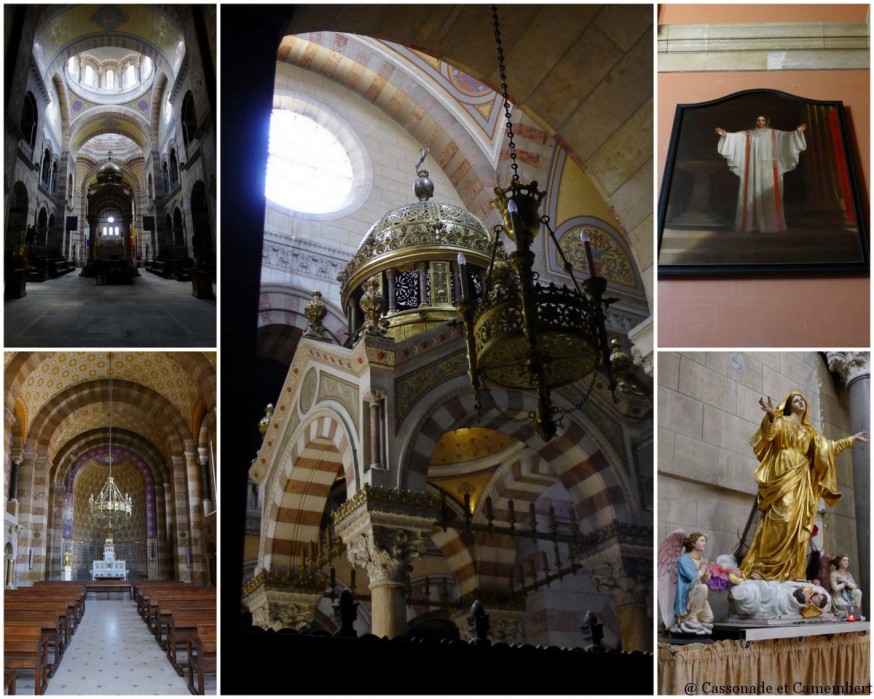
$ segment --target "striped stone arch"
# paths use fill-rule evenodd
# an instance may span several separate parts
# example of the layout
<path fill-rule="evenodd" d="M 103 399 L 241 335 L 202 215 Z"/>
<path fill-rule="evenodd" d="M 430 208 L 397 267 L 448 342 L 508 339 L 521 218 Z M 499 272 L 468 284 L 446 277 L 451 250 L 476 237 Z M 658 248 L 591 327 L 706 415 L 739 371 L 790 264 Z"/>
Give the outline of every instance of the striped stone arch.
<path fill-rule="evenodd" d="M 263 335 L 262 329 L 274 326 L 295 328 L 302 333 L 307 329 L 308 322 L 305 316 L 305 308 L 311 300 L 311 292 L 296 288 L 277 285 L 265 285 L 260 289 L 258 318 L 259 344 Z M 322 324 L 330 334 L 335 344 L 342 345 L 346 340 L 348 333 L 346 320 L 341 311 L 323 297 L 328 313 Z M 258 347 L 258 354 L 278 360 L 285 364 L 290 365 L 293 353 L 288 347 Z"/>
<path fill-rule="evenodd" d="M 549 464 L 555 479 L 563 483 L 577 506 L 580 529 L 585 534 L 614 521 L 631 522 L 631 490 L 624 481 L 624 467 L 611 452 L 608 456 L 593 437 L 597 431 L 585 428 L 578 422 L 582 419 L 577 413 L 565 416 L 564 426 L 552 440 L 544 442 L 534 434 L 532 421 L 510 422 L 493 408 L 484 413 L 480 421 L 474 424 L 475 409 L 472 392 L 466 387 L 441 396 L 431 394 L 425 398 L 433 405 L 407 433 L 414 436 L 404 448 L 401 460 L 402 467 L 401 482 L 409 483 L 426 477 L 428 465 L 435 446 L 446 431 L 475 425 L 508 434 L 529 447 L 540 459 Z M 510 415 L 524 414 L 534 409 L 534 397 L 519 391 L 491 390 L 495 400 Z"/>
<path fill-rule="evenodd" d="M 326 410 L 317 410 L 295 432 L 286 451 L 267 476 L 263 496 L 261 534 L 258 570 L 290 570 L 301 563 L 302 555 L 306 547 L 317 539 L 329 492 L 338 475 L 344 474 L 349 490 L 355 489 L 356 473 L 353 444 L 349 432 L 336 414 Z"/>
<path fill-rule="evenodd" d="M 450 528 L 432 537 L 435 543 L 444 555 L 454 576 L 460 595 L 471 593 L 475 590 L 505 589 L 510 575 L 514 572 L 517 561 L 517 539 L 506 535 L 475 533 Z M 535 502 L 546 489 L 556 483 L 556 478 L 549 465 L 535 453 L 526 450 L 498 468 L 479 500 L 472 518 L 474 522 L 485 523 L 485 497 L 491 496 L 495 521 L 507 523 L 509 516 L 508 500 L 513 500 L 517 528 L 527 528 L 529 503 Z"/>
<path fill-rule="evenodd" d="M 495 169 L 486 154 L 474 147 L 469 136 L 446 130 L 443 125 L 455 121 L 447 118 L 448 109 L 428 91 L 372 48 L 372 40 L 330 31 L 320 31 L 312 33 L 285 37 L 278 52 L 278 60 L 316 73 L 329 80 L 334 81 L 378 107 L 407 130 L 415 141 L 431 148 L 431 155 L 454 185 L 468 210 L 484 220 L 499 221 L 492 205 Z M 548 158 L 544 157 L 545 144 L 553 142 L 549 133 L 519 110 L 513 114 L 516 149 L 525 168 L 526 180 L 547 181 Z M 508 148 L 503 147 L 498 170 L 502 169 L 509 160 Z M 365 54 L 367 61 L 359 59 Z"/>
<path fill-rule="evenodd" d="M 47 454 L 54 433 L 65 420 L 72 418 L 77 410 L 95 403 L 109 403 L 109 380 L 102 379 L 72 386 L 59 394 L 33 418 L 26 444 L 37 453 Z M 162 425 L 164 442 L 162 446 L 166 454 L 183 454 L 184 440 L 192 438 L 185 417 L 165 398 L 146 386 L 121 380 L 113 380 L 112 402 L 130 406 L 151 416 L 158 416 L 156 423 Z"/>

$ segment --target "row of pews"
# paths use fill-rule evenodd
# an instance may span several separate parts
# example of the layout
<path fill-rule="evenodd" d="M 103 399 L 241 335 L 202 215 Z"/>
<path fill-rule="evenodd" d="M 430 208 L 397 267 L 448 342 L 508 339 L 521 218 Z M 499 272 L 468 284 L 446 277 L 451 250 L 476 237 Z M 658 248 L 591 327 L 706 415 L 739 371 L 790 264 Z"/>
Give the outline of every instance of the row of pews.
<path fill-rule="evenodd" d="M 195 266 L 195 259 L 188 257 L 173 257 L 160 255 L 146 263 L 146 269 L 151 272 L 166 279 L 174 279 L 178 281 L 187 281 L 191 279 L 192 275 L 192 271 Z"/>
<path fill-rule="evenodd" d="M 204 694 L 204 677 L 206 673 L 215 674 L 217 657 L 216 613 L 216 589 L 180 582 L 152 581 L 141 581 L 132 584 L 131 595 L 136 601 L 138 612 L 162 649 L 179 676 L 188 673 L 188 689 L 193 694 Z"/>
<path fill-rule="evenodd" d="M 31 281 L 44 281 L 62 276 L 67 273 L 75 271 L 75 265 L 66 259 L 56 248 L 42 245 L 31 245 L 28 252 L 28 258 L 30 266 L 27 276 Z"/>
<path fill-rule="evenodd" d="M 54 675 L 72 638 L 85 612 L 86 591 L 84 583 L 70 582 L 43 581 L 35 583 L 33 587 L 4 591 L 4 690 L 14 694 L 17 671 L 34 672 L 34 693 L 38 695 L 45 693 L 49 678 Z"/>

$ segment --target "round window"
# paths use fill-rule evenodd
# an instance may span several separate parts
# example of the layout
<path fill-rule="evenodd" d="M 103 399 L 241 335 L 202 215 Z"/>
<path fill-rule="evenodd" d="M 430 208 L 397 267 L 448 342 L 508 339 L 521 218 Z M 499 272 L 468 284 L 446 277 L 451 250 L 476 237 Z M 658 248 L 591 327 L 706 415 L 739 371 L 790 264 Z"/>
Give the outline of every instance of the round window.
<path fill-rule="evenodd" d="M 278 205 L 292 210 L 312 214 L 323 214 L 336 211 L 346 206 L 353 186 L 353 166 L 347 151 L 330 131 L 313 120 L 297 113 L 283 110 L 273 110 L 271 121 L 265 194 L 268 199 Z"/>

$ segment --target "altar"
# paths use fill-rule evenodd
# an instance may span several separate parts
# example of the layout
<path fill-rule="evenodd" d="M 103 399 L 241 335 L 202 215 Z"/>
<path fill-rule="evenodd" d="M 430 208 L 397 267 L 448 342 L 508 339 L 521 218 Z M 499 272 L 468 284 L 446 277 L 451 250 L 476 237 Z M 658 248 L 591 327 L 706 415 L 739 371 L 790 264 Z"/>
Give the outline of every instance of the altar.
<path fill-rule="evenodd" d="M 104 551 L 104 558 L 101 560 L 93 560 L 92 565 L 91 576 L 93 581 L 101 579 L 122 579 L 127 580 L 128 573 L 125 560 L 115 560 L 114 547 L 111 539 L 107 539 Z"/>

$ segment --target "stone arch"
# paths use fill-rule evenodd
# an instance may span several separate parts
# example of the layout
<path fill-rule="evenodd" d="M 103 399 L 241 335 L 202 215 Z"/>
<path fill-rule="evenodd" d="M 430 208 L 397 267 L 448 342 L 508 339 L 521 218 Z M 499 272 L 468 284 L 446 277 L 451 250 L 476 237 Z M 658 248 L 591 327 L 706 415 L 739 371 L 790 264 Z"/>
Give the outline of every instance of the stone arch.
<path fill-rule="evenodd" d="M 211 261 L 214 255 L 214 249 L 213 238 L 206 187 L 202 181 L 198 180 L 194 185 L 191 192 L 191 211 L 193 226 L 192 244 L 195 260 L 199 262 Z"/>
<path fill-rule="evenodd" d="M 175 245 L 180 246 L 185 244 L 184 233 L 184 219 L 181 207 L 177 204 L 174 208 L 173 212 L 172 227 L 172 244 Z"/>
<path fill-rule="evenodd" d="M 652 148 L 639 147 L 632 157 L 622 133 L 633 123 L 643 135 L 652 121 L 652 13 L 641 7 L 635 12 L 609 6 L 587 8 L 592 23 L 580 22 L 578 31 L 567 35 L 564 56 L 584 55 L 594 32 L 599 34 L 597 14 L 602 13 L 609 22 L 616 22 L 616 12 L 626 13 L 621 19 L 629 40 L 615 56 L 600 67 L 599 78 L 579 85 L 579 89 L 556 91 L 543 89 L 544 84 L 567 85 L 568 60 L 557 60 L 537 71 L 529 69 L 536 51 L 531 42 L 549 37 L 564 19 L 562 14 L 540 23 L 536 6 L 516 5 L 503 8 L 500 19 L 505 29 L 505 63 L 510 79 L 510 97 L 548 133 L 554 136 L 586 172 L 623 227 L 633 236 L 632 248 L 638 269 L 643 273 L 652 266 L 651 233 L 651 207 L 638 205 L 652 198 Z M 494 52 L 487 52 L 468 40 L 468 36 L 491 36 L 493 32 L 489 7 L 467 8 L 464 21 L 467 31 L 459 34 L 455 8 L 425 9 L 418 22 L 396 14 L 390 6 L 376 7 L 366 18 L 353 11 L 335 13 L 329 18 L 312 6 L 290 16 L 282 31 L 286 36 L 311 32 L 356 34 L 402 44 L 447 61 L 473 77 L 500 90 Z M 578 128 L 592 111 L 614 116 L 602 129 Z M 380 75 L 371 88 L 376 101 L 379 89 L 390 82 Z M 647 193 L 639 197 L 627 197 L 628 187 Z M 603 91 L 603 85 L 622 85 L 624 89 Z M 527 39 L 516 41 L 524 31 L 533 32 Z M 651 283 L 647 282 L 647 299 L 652 299 Z M 616 164 L 629 156 L 623 167 L 618 172 Z M 326 64 L 328 72 L 336 64 Z M 478 211 L 466 203 L 474 214 Z"/>
<path fill-rule="evenodd" d="M 28 220 L 29 198 L 27 188 L 23 182 L 17 180 L 12 188 L 6 222 L 5 245 L 7 249 L 13 247 L 20 239 L 24 241 Z"/>
<path fill-rule="evenodd" d="M 184 147 L 188 148 L 195 135 L 197 128 L 197 122 L 195 108 L 195 103 L 192 91 L 189 90 L 184 97 L 181 112 L 181 118 Z"/>
<path fill-rule="evenodd" d="M 317 540 L 328 496 L 338 473 L 343 472 L 350 487 L 356 483 L 356 471 L 353 446 L 349 432 L 337 414 L 327 410 L 318 410 L 295 430 L 283 457 L 265 479 L 261 497 L 263 497 L 259 569 L 274 570 L 290 569 L 301 562 L 302 555 L 310 543 Z"/>
<path fill-rule="evenodd" d="M 28 91 L 25 96 L 20 123 L 20 130 L 25 141 L 32 150 L 35 146 L 38 129 L 39 117 L 36 101 L 32 92 Z"/>
<path fill-rule="evenodd" d="M 305 308 L 312 298 L 310 294 L 296 288 L 277 285 L 264 285 L 260 290 L 258 318 L 259 340 L 258 355 L 274 358 L 289 367 L 299 336 L 307 329 L 308 321 L 305 316 Z M 338 307 L 323 297 L 328 313 L 323 323 L 336 344 L 343 345 L 348 335 L 347 321 Z M 267 331 L 272 326 L 279 328 L 295 328 L 298 333 Z M 267 341 L 278 337 L 286 343 Z M 287 342 L 290 336 L 297 336 L 292 344 Z"/>
<path fill-rule="evenodd" d="M 415 436 L 404 446 L 401 456 L 400 486 L 415 489 L 414 483 L 426 481 L 430 456 L 445 431 L 474 425 L 503 432 L 528 445 L 535 454 L 549 464 L 556 480 L 562 482 L 580 509 L 578 520 L 581 532 L 587 533 L 614 521 L 628 522 L 632 518 L 628 503 L 634 501 L 623 472 L 623 465 L 612 452 L 604 453 L 609 440 L 601 438 L 594 426 L 582 427 L 578 413 L 565 416 L 564 426 L 552 440 L 544 443 L 534 432 L 532 421 L 510 422 L 496 410 L 484 404 L 480 422 L 474 423 L 475 408 L 473 396 L 465 375 L 444 383 L 421 399 L 423 403 L 430 406 L 406 433 Z M 535 409 L 534 397 L 517 391 L 494 389 L 490 392 L 505 412 L 512 414 L 524 414 Z"/>

